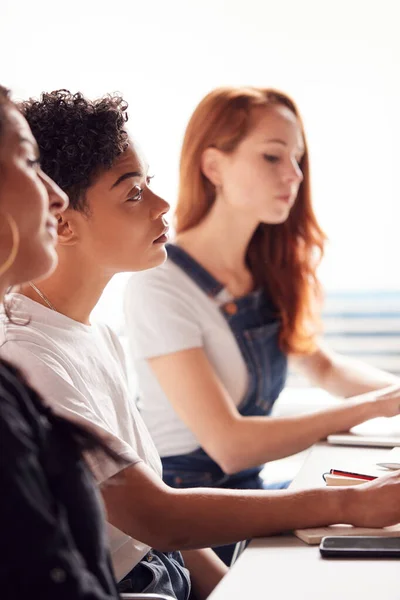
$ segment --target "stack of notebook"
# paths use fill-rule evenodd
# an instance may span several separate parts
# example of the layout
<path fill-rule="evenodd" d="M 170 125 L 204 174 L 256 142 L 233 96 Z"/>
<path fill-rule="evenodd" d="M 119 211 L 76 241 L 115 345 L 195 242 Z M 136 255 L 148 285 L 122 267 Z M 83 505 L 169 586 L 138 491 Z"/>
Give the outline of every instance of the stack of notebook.
<path fill-rule="evenodd" d="M 323 474 L 326 484 L 332 486 L 337 486 L 356 485 L 361 484 L 396 470 L 400 470 L 400 447 L 396 447 L 391 450 L 382 461 L 374 465 L 362 465 L 352 466 L 348 468 L 332 468 L 329 473 Z M 315 528 L 298 530 L 294 531 L 295 535 L 308 544 L 319 544 L 323 537 L 328 536 L 338 536 L 355 535 L 370 536 L 383 535 L 387 537 L 396 537 L 400 536 L 400 524 L 394 526 L 385 528 L 365 528 L 355 527 L 348 525 L 335 525 L 328 527 Z"/>

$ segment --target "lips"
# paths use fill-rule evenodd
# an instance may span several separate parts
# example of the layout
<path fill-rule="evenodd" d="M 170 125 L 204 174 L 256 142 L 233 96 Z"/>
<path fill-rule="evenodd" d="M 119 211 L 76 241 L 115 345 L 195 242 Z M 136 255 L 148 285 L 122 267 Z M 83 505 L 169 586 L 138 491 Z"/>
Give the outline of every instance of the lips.
<path fill-rule="evenodd" d="M 292 196 L 291 194 L 286 194 L 288 195 L 284 195 L 276 196 L 276 200 L 277 199 L 286 203 L 290 203 Z"/>
<path fill-rule="evenodd" d="M 168 242 L 168 236 L 169 226 L 166 226 L 162 231 L 160 235 L 152 242 L 155 243 L 165 243 L 167 240 Z"/>

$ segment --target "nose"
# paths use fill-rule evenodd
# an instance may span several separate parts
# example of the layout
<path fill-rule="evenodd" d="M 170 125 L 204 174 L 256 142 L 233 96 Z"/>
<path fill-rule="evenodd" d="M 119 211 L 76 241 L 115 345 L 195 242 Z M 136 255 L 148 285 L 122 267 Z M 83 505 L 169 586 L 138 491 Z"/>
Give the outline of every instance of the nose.
<path fill-rule="evenodd" d="M 151 209 L 150 214 L 152 220 L 156 220 L 158 219 L 169 211 L 170 207 L 169 203 L 159 196 L 153 193 L 152 192 L 153 197 L 153 201 Z"/>
<path fill-rule="evenodd" d="M 288 180 L 292 182 L 301 183 L 303 180 L 303 174 L 299 165 L 296 159 L 292 159 L 290 163 L 288 170 Z"/>
<path fill-rule="evenodd" d="M 59 214 L 63 212 L 67 209 L 69 202 L 68 196 L 63 191 L 52 179 L 42 172 L 41 177 L 46 188 L 48 193 L 49 199 L 49 210 L 54 214 Z"/>

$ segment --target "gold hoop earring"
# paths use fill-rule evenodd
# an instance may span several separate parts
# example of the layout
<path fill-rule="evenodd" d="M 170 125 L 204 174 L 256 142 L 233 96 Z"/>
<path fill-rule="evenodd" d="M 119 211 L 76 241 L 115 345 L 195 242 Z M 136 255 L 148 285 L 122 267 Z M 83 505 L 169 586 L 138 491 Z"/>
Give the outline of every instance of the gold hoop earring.
<path fill-rule="evenodd" d="M 14 262 L 18 252 L 19 244 L 20 240 L 19 231 L 15 220 L 10 214 L 6 213 L 6 218 L 8 223 L 10 227 L 12 238 L 12 246 L 9 254 L 7 258 L 4 263 L 0 267 L 0 277 L 11 267 Z"/>

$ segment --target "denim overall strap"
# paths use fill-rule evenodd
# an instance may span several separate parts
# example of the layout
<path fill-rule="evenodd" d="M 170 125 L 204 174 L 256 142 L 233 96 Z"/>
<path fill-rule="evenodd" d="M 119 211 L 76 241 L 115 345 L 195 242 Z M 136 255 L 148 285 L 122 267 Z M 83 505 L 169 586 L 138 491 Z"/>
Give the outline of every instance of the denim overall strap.
<path fill-rule="evenodd" d="M 287 373 L 287 357 L 281 350 L 279 346 L 279 336 L 281 323 L 276 310 L 263 289 L 251 293 L 241 298 L 235 299 L 221 305 L 220 309 L 233 333 L 242 353 L 249 374 L 247 391 L 238 408 L 239 412 L 244 416 L 266 416 L 270 414 L 274 404 L 285 384 Z"/>
<path fill-rule="evenodd" d="M 168 257 L 171 260 L 185 272 L 188 276 L 192 278 L 197 285 L 209 296 L 214 297 L 222 291 L 224 286 L 219 282 L 194 259 L 178 246 L 171 244 L 167 244 L 166 246 Z"/>
<path fill-rule="evenodd" d="M 169 243 L 167 250 L 169 259 L 179 266 L 201 289 L 215 301 L 233 333 L 246 363 L 248 374 L 248 385 L 246 393 L 238 408 L 242 416 L 264 416 L 270 414 L 273 405 L 284 385 L 286 379 L 287 359 L 280 349 L 278 342 L 280 324 L 276 311 L 263 290 L 259 290 L 241 298 L 235 299 L 229 296 L 222 284 L 218 281 L 182 249 Z M 252 480 L 257 479 L 262 466 L 245 470 L 233 475 L 226 475 L 208 455 L 200 448 L 188 454 L 162 458 L 165 482 L 174 487 L 242 487 L 242 483 L 246 482 L 246 487 L 252 487 Z"/>

